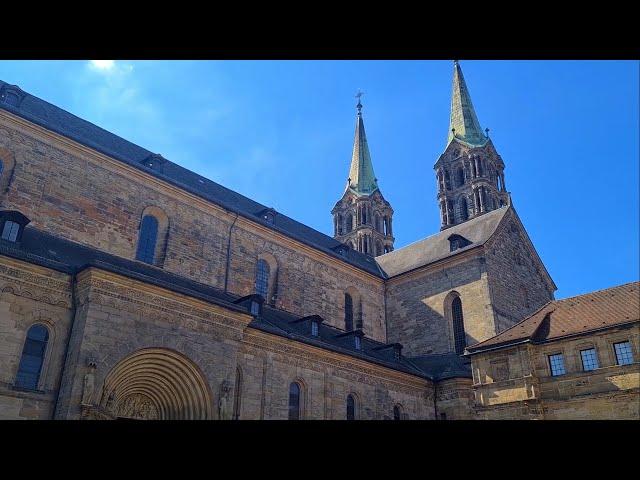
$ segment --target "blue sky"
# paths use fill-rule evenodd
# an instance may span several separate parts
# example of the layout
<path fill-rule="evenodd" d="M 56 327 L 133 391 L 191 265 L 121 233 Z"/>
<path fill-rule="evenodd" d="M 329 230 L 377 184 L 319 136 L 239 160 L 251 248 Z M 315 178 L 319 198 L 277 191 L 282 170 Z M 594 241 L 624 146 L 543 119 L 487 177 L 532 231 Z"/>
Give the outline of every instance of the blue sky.
<path fill-rule="evenodd" d="M 439 231 L 439 221 L 433 165 L 444 148 L 447 135 L 453 65 L 448 61 L 1 61 L 0 78 L 192 170 L 328 234 L 332 234 L 331 208 L 343 193 L 349 166 L 355 122 L 355 91 L 363 89 L 364 118 L 375 171 L 382 191 L 393 207 L 396 249 Z M 482 127 L 487 128 L 506 165 L 505 178 L 516 208 L 536 248 L 558 286 L 557 299 L 639 279 L 639 63 L 635 61 L 460 61 Z"/>

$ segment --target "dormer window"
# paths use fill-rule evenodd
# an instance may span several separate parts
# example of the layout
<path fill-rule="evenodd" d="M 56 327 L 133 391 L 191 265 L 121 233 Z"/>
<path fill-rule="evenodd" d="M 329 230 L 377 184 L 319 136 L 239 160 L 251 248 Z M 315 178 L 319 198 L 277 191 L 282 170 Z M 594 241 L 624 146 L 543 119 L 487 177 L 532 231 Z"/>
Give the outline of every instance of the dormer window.
<path fill-rule="evenodd" d="M 260 295 L 254 294 L 239 298 L 232 303 L 245 307 L 250 314 L 255 317 L 259 317 L 262 315 L 262 311 L 264 299 Z"/>
<path fill-rule="evenodd" d="M 266 222 L 271 224 L 275 224 L 276 211 L 275 210 L 271 208 L 267 208 L 257 213 L 257 214 L 260 218 Z"/>
<path fill-rule="evenodd" d="M 254 300 L 252 300 L 250 306 L 250 311 L 253 316 L 259 316 L 260 312 L 260 304 L 258 301 Z"/>
<path fill-rule="evenodd" d="M 462 235 L 452 234 L 448 239 L 450 243 L 450 251 L 452 252 L 456 250 L 467 246 L 471 244 L 472 242 L 467 239 L 466 238 L 461 236 Z"/>
<path fill-rule="evenodd" d="M 337 253 L 342 256 L 346 256 L 349 249 L 349 246 L 345 244 L 340 244 L 332 249 Z"/>
<path fill-rule="evenodd" d="M 7 240 L 13 242 L 15 242 L 19 232 L 20 226 L 18 223 L 11 221 L 5 221 L 1 236 L 2 240 Z"/>
<path fill-rule="evenodd" d="M 354 336 L 355 344 L 355 349 L 357 350 L 361 350 L 362 346 L 361 338 L 359 335 L 355 335 L 357 336 Z"/>
<path fill-rule="evenodd" d="M 5 85 L 0 92 L 0 101 L 18 108 L 25 95 L 25 94 L 20 88 L 14 85 Z"/>
<path fill-rule="evenodd" d="M 24 228 L 30 221 L 28 218 L 18 211 L 0 211 L 0 238 L 3 240 L 16 243 L 16 242 L 20 242 Z"/>
<path fill-rule="evenodd" d="M 157 171 L 162 172 L 165 164 L 167 160 L 159 154 L 151 154 L 141 162 L 144 165 L 149 168 Z"/>
<path fill-rule="evenodd" d="M 306 333 L 310 332 L 311 336 L 315 337 L 319 337 L 319 330 L 320 324 L 324 321 L 323 318 L 318 315 L 311 315 L 292 320 L 291 323 L 301 323 L 305 325 L 304 332 Z"/>

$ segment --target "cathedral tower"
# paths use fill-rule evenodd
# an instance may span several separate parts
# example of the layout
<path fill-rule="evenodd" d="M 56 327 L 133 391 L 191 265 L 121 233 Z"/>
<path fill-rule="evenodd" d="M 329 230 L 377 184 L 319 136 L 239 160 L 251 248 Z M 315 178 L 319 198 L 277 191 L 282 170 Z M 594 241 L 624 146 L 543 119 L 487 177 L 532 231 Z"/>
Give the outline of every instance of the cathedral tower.
<path fill-rule="evenodd" d="M 504 179 L 504 164 L 488 136 L 488 129 L 483 133 L 477 117 L 459 63 L 454 61 L 453 85 L 449 131 L 445 152 L 441 155 L 434 166 L 438 188 L 437 198 L 439 203 L 441 219 L 441 230 L 445 229 L 506 205 L 510 203 L 510 196 L 506 189 Z"/>
<path fill-rule="evenodd" d="M 349 245 L 353 249 L 372 256 L 378 256 L 393 250 L 392 220 L 393 210 L 390 205 L 381 194 L 374 172 L 366 136 L 362 115 L 362 106 L 359 92 L 358 98 L 355 134 L 351 164 L 345 192 L 331 212 L 334 218 L 334 237 L 339 241 Z"/>

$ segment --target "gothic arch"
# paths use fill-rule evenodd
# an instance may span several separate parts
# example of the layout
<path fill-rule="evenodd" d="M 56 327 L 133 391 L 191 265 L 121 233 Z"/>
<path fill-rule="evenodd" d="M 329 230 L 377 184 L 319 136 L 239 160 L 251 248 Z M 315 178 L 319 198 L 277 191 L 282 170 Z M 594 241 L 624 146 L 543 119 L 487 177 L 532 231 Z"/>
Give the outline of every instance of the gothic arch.
<path fill-rule="evenodd" d="M 102 392 L 101 406 L 114 415 L 131 418 L 184 420 L 191 419 L 212 419 L 212 395 L 202 372 L 190 359 L 175 351 L 162 348 L 145 348 L 137 351 L 118 362 L 106 376 Z"/>
<path fill-rule="evenodd" d="M 151 205 L 143 209 L 139 217 L 138 232 L 138 236 L 136 239 L 136 250 L 139 239 L 140 230 L 144 216 L 152 216 L 157 220 L 158 225 L 157 237 L 154 254 L 154 265 L 157 266 L 162 267 L 165 259 L 170 225 L 170 220 L 166 213 L 159 207 Z"/>

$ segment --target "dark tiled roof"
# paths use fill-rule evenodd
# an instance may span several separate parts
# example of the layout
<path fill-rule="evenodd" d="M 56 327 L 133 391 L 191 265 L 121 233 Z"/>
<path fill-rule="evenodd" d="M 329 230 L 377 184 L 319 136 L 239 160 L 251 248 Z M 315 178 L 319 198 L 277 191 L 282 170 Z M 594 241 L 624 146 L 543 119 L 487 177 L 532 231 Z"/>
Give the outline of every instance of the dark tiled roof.
<path fill-rule="evenodd" d="M 565 299 L 552 301 L 527 318 L 512 327 L 489 339 L 466 348 L 469 353 L 476 353 L 487 349 L 510 345 L 516 343 L 527 341 L 534 343 L 540 343 L 572 335 L 590 332 L 633 322 L 640 321 L 640 298 L 639 281 Z"/>
<path fill-rule="evenodd" d="M 247 312 L 249 308 L 235 303 L 240 297 L 169 272 L 142 262 L 122 258 L 57 237 L 32 227 L 27 226 L 24 230 L 21 242 L 17 243 L 0 240 L 0 254 L 68 273 L 79 271 L 91 266 L 116 273 L 238 311 Z M 253 320 L 248 326 L 269 333 L 358 358 L 396 370 L 425 378 L 430 378 L 405 358 L 396 359 L 392 348 L 376 349 L 386 344 L 362 337 L 362 350 L 356 350 L 352 336 L 340 336 L 344 331 L 321 323 L 318 337 L 313 337 L 305 322 L 293 322 L 301 318 L 288 312 L 264 306 L 262 316 Z"/>
<path fill-rule="evenodd" d="M 0 100 L 0 107 L 23 118 L 111 157 L 135 167 L 227 209 L 295 239 L 377 276 L 384 278 L 384 274 L 372 257 L 350 249 L 344 256 L 332 250 L 342 243 L 333 238 L 277 212 L 273 225 L 259 216 L 267 207 L 225 187 L 167 160 L 162 161 L 161 171 L 142 165 L 144 161 L 155 154 L 68 112 L 22 90 L 22 98 L 17 107 Z M 0 90 L 9 85 L 0 80 Z"/>
<path fill-rule="evenodd" d="M 414 357 L 410 357 L 409 361 L 418 367 L 422 371 L 434 380 L 438 381 L 453 378 L 471 378 L 472 376 L 470 363 L 469 359 L 453 353 L 447 354 L 438 354 L 426 355 Z"/>
<path fill-rule="evenodd" d="M 389 278 L 429 264 L 447 257 L 455 255 L 483 244 L 491 237 L 510 207 L 503 207 L 460 224 L 449 228 L 429 237 L 404 247 L 375 258 Z M 470 241 L 469 245 L 451 252 L 448 238 L 453 235 L 459 235 Z"/>

